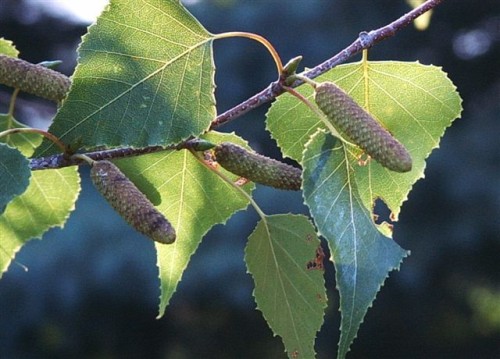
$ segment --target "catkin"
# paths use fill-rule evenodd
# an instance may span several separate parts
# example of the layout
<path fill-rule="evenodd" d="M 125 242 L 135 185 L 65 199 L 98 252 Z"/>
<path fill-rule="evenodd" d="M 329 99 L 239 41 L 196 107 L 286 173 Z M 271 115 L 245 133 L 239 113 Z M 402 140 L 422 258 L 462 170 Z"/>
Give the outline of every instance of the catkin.
<path fill-rule="evenodd" d="M 0 55 L 0 83 L 12 87 L 17 88 L 24 92 L 28 93 L 50 100 L 58 102 L 62 101 L 69 90 L 72 81 L 66 76 L 56 71 L 50 69 L 41 65 L 36 65 L 20 59 L 3 55 Z"/>
<path fill-rule="evenodd" d="M 242 147 L 228 142 L 224 142 L 215 147 L 214 151 L 217 163 L 227 170 L 235 174 L 257 183 L 285 190 L 300 190 L 301 184 L 301 171 L 300 169 L 265 156 L 248 151 Z"/>
<path fill-rule="evenodd" d="M 330 82 L 324 82 L 316 86 L 315 91 L 315 100 L 319 108 L 327 117 L 342 136 L 344 136 L 358 146 L 367 154 L 383 166 L 393 171 L 400 172 L 407 172 L 411 170 L 412 166 L 412 160 L 410 154 L 402 144 L 397 140 L 370 115 L 362 108 L 348 95 L 342 90 L 334 84 Z"/>
<path fill-rule="evenodd" d="M 160 243 L 167 244 L 173 243 L 177 237 L 174 229 L 170 223 L 153 205 L 139 189 L 121 172 L 117 166 L 107 160 L 94 162 L 90 172 L 92 181 L 98 190 L 121 216 L 134 228 L 141 233 Z"/>

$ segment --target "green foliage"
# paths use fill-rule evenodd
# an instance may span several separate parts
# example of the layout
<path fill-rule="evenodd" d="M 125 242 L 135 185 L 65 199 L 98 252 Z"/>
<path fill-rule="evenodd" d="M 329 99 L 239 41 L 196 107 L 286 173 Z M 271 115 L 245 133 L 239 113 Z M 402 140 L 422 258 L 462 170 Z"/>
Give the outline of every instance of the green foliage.
<path fill-rule="evenodd" d="M 2 213 L 8 203 L 15 197 L 25 191 L 29 183 L 31 172 L 29 168 L 29 161 L 16 149 L 4 144 L 0 143 L 0 214 Z"/>
<path fill-rule="evenodd" d="M 249 271 L 253 276 L 255 284 L 254 296 L 258 307 L 274 333 L 282 338 L 286 350 L 290 358 L 315 358 L 314 340 L 323 322 L 324 311 L 327 305 L 327 300 L 323 274 L 322 257 L 317 257 L 320 242 L 316 234 L 314 227 L 307 217 L 296 215 L 286 214 L 280 215 L 266 216 L 260 221 L 254 231 L 250 236 L 246 249 L 245 260 Z M 308 264 L 322 263 L 317 266 Z"/>
<path fill-rule="evenodd" d="M 204 235 L 216 224 L 224 223 L 237 211 L 247 207 L 248 201 L 239 192 L 202 164 L 187 150 L 164 152 L 115 161 L 120 168 L 152 201 L 156 205 L 157 209 L 167 217 L 177 232 L 177 240 L 171 245 L 156 245 L 158 266 L 161 285 L 161 295 L 159 316 L 163 315 L 168 302 L 174 293 L 191 256 L 196 250 Z M 202 138 L 216 144 L 228 141 L 246 146 L 245 142 L 233 134 L 210 133 Z M 248 184 L 243 189 L 249 194 L 253 189 L 254 185 Z M 237 176 L 223 171 L 229 178 L 236 180 Z"/>
<path fill-rule="evenodd" d="M 185 9 L 178 1 L 143 0 L 139 7 L 136 0 L 112 0 L 95 24 L 90 27 L 79 49 L 79 61 L 73 77 L 73 86 L 49 130 L 66 144 L 92 148 L 102 145 L 109 147 L 125 146 L 144 147 L 151 145 L 166 145 L 176 143 L 193 135 L 198 135 L 207 130 L 215 115 L 214 82 L 214 68 L 212 54 L 212 37 Z M 45 155 L 57 152 L 57 148 L 47 140 L 37 151 L 37 155 Z"/>
<path fill-rule="evenodd" d="M 8 135 L 0 138 L 0 142 L 4 142 L 10 146 L 15 148 L 21 152 L 26 158 L 32 155 L 34 150 L 41 142 L 41 136 L 37 134 L 31 133 L 17 133 L 15 134 Z M 9 114 L 0 114 L 0 132 L 10 129 L 15 128 L 19 128 L 26 127 Z"/>
<path fill-rule="evenodd" d="M 17 57 L 19 54 L 19 52 L 15 47 L 12 41 L 4 39 L 3 37 L 0 37 L 0 54 L 6 55 L 12 57 Z"/>
<path fill-rule="evenodd" d="M 27 190 L 8 204 L 4 212 L 0 217 L 0 276 L 7 268 L 16 252 L 30 239 L 39 238 L 49 229 L 55 227 L 62 227 L 69 215 L 73 210 L 80 188 L 80 180 L 76 167 L 33 172 Z"/>
<path fill-rule="evenodd" d="M 279 97 L 268 112 L 267 127 L 285 155 L 301 163 L 304 169 L 285 173 L 286 180 L 292 180 L 295 190 L 302 184 L 303 194 L 317 230 L 307 217 L 289 214 L 267 216 L 258 211 L 262 218 L 249 238 L 245 258 L 255 284 L 254 298 L 274 334 L 281 337 L 290 358 L 314 358 L 314 339 L 322 324 L 327 299 L 323 275 L 323 256 L 318 235 L 326 238 L 336 270 L 336 284 L 340 293 L 341 331 L 338 358 L 344 358 L 367 311 L 391 270 L 397 269 L 407 253 L 393 241 L 391 227 L 386 223 L 374 224 L 373 201 L 379 197 L 388 205 L 395 220 L 414 183 L 423 176 L 426 159 L 437 146 L 445 130 L 461 112 L 461 101 L 452 83 L 439 68 L 416 63 L 364 61 L 338 67 L 315 80 L 336 83 L 407 148 L 413 160 L 412 171 L 396 174 L 372 160 L 365 166 L 359 165 L 360 149 L 340 141 L 329 134 L 317 114 L 289 93 Z M 161 293 L 159 311 L 162 316 L 202 238 L 214 225 L 224 223 L 236 212 L 248 207 L 254 184 L 245 184 L 242 189 L 228 183 L 239 178 L 231 172 L 248 177 L 263 168 L 266 175 L 279 164 L 275 161 L 237 149 L 243 157 L 234 159 L 234 144 L 249 148 L 244 140 L 233 134 L 206 132 L 215 116 L 212 46 L 213 37 L 185 9 L 178 0 L 143 0 L 140 7 L 135 0 L 111 0 L 110 4 L 85 36 L 79 50 L 79 58 L 71 89 L 49 130 L 66 144 L 87 149 L 177 144 L 193 135 L 203 140 L 189 149 L 163 151 L 113 161 L 149 200 L 157 211 L 169 219 L 176 232 L 176 241 L 169 245 L 156 244 Z M 0 272 L 5 271 L 15 254 L 26 241 L 40 236 L 51 227 L 62 226 L 72 210 L 80 189 L 76 167 L 33 172 L 29 181 L 28 158 L 40 142 L 40 137 L 32 134 L 17 134 L 3 137 L 0 146 L 0 208 L 7 205 L 0 217 Z M 1 115 L 0 131 L 21 126 L 11 115 Z M 45 156 L 58 152 L 53 144 L 45 140 L 34 155 Z M 0 52 L 17 57 L 17 50 L 7 41 L 0 38 Z M 313 88 L 303 85 L 296 90 L 313 102 Z M 214 144 L 224 167 L 212 162 Z M 301 59 L 295 58 L 285 70 L 292 74 Z M 338 111 L 335 105 L 326 112 Z"/>
<path fill-rule="evenodd" d="M 321 235 L 327 239 L 336 271 L 336 284 L 340 294 L 340 308 L 342 316 L 338 357 L 343 358 L 347 352 L 367 311 L 387 276 L 389 271 L 398 268 L 400 263 L 407 253 L 393 241 L 379 232 L 372 220 L 372 216 L 360 199 L 352 168 L 349 163 L 347 151 L 343 145 L 332 136 L 323 132 L 318 132 L 307 144 L 303 159 L 303 190 L 305 202 L 308 206 Z"/>
<path fill-rule="evenodd" d="M 426 159 L 434 148 L 439 147 L 439 141 L 445 130 L 461 112 L 461 100 L 455 87 L 440 68 L 421 64 L 390 61 L 382 62 L 360 62 L 339 66 L 314 80 L 334 82 L 366 109 L 408 149 L 413 160 L 412 171 L 404 174 L 396 173 L 386 169 L 375 161 L 370 161 L 367 166 L 358 166 L 359 150 L 348 148 L 348 161 L 355 170 L 355 177 L 360 195 L 366 208 L 371 208 L 373 200 L 378 197 L 383 199 L 391 210 L 397 220 L 401 205 L 406 198 L 412 186 L 418 179 L 423 177 Z M 301 161 L 303 149 L 311 136 L 320 128 L 325 128 L 320 119 L 305 105 L 289 94 L 279 97 L 268 112 L 267 127 L 277 142 L 285 156 Z M 313 89 L 306 85 L 296 89 L 313 102 Z"/>
<path fill-rule="evenodd" d="M 18 250 L 30 239 L 39 238 L 49 229 L 55 227 L 62 227 L 73 210 L 80 190 L 80 179 L 76 167 L 52 170 L 29 172 L 28 161 L 24 156 L 29 157 L 41 141 L 41 137 L 35 134 L 27 133 L 19 133 L 0 138 L 0 141 L 4 141 L 11 146 L 16 147 L 23 155 L 26 165 L 22 175 L 16 174 L 16 182 L 20 183 L 25 179 L 29 179 L 29 184 L 25 192 L 16 197 L 5 207 L 5 211 L 0 216 L 0 278 L 7 269 Z M 0 132 L 12 128 L 25 127 L 9 115 L 0 115 Z M 2 162 L 10 157 L 2 154 L 0 157 Z M 0 192 L 4 196 L 3 188 Z M 0 145 L 0 149 L 6 147 Z M 4 183 L 4 177 L 0 181 Z M 27 168 L 28 174 L 24 173 Z"/>

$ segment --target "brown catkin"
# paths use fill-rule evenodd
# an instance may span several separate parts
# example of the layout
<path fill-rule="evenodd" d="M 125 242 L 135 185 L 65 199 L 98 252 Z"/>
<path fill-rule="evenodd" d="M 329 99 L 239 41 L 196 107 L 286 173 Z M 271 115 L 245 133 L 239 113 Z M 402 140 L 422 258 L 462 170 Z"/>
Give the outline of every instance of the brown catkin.
<path fill-rule="evenodd" d="M 107 200 L 118 213 L 134 228 L 141 233 L 160 243 L 167 244 L 173 243 L 177 237 L 174 229 L 168 220 L 154 206 L 138 188 L 120 171 L 118 167 L 109 161 L 103 160 L 94 162 L 90 172 L 92 181 L 97 189 Z"/>
<path fill-rule="evenodd" d="M 286 190 L 300 190 L 301 184 L 301 171 L 300 169 L 273 159 L 249 151 L 244 148 L 229 142 L 224 142 L 215 147 L 214 151 L 217 163 L 227 170 L 237 175 L 241 176 L 254 182 L 273 187 Z"/>
<path fill-rule="evenodd" d="M 331 82 L 324 82 L 316 86 L 315 91 L 315 100 L 319 108 L 327 117 L 342 136 L 344 136 L 358 146 L 367 154 L 383 166 L 393 171 L 400 172 L 407 172 L 411 170 L 412 166 L 412 160 L 410 154 L 402 144 L 398 141 L 369 114 L 362 108 L 348 95 L 341 89 Z"/>
<path fill-rule="evenodd" d="M 3 55 L 0 55 L 0 83 L 43 98 L 54 101 L 59 102 L 63 100 L 69 90 L 72 81 L 66 76 L 58 72 L 45 67 L 41 65 L 36 65 L 20 59 Z"/>

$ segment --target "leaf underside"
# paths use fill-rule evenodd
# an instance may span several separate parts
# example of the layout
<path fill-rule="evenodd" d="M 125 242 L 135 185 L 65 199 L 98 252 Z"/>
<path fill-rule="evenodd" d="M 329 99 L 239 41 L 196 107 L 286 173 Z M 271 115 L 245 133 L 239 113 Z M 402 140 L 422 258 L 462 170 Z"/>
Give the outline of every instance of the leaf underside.
<path fill-rule="evenodd" d="M 336 271 L 338 289 L 340 293 L 341 327 L 341 337 L 339 345 L 339 359 L 345 356 L 367 311 L 389 272 L 398 267 L 402 258 L 408 254 L 389 238 L 393 233 L 387 222 L 377 227 L 373 220 L 373 203 L 378 198 L 382 199 L 391 211 L 391 219 L 397 220 L 400 209 L 414 183 L 423 176 L 426 159 L 437 146 L 445 130 L 461 112 L 461 101 L 455 87 L 440 68 L 413 63 L 395 62 L 371 62 L 367 61 L 339 66 L 314 80 L 318 82 L 331 81 L 337 84 L 377 120 L 408 149 L 413 160 L 413 170 L 403 174 L 390 171 L 373 160 L 363 167 L 358 163 L 361 152 L 358 148 L 345 144 L 325 132 L 326 128 L 316 114 L 290 94 L 280 95 L 267 114 L 267 128 L 276 140 L 284 155 L 303 163 L 303 196 L 319 231 L 328 241 Z M 313 90 L 311 86 L 304 85 L 296 89 L 314 104 Z"/>
<path fill-rule="evenodd" d="M 390 271 L 397 269 L 407 253 L 391 239 L 381 234 L 372 221 L 371 213 L 367 210 L 357 194 L 357 185 L 353 178 L 353 171 L 348 161 L 348 157 L 343 145 L 332 136 L 320 131 L 307 144 L 303 159 L 303 186 L 305 202 L 308 206 L 320 233 L 327 239 L 336 271 L 336 285 L 340 293 L 341 331 L 338 353 L 338 358 L 344 358 L 369 307 Z"/>

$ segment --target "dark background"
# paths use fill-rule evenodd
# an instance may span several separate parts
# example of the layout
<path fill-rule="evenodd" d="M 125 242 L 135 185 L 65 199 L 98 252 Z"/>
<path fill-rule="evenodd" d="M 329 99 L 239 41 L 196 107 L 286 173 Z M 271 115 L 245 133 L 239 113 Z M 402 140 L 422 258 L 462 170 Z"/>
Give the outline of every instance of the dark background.
<path fill-rule="evenodd" d="M 347 358 L 500 358 L 500 143 L 500 5 L 498 0 L 448 0 L 436 9 L 429 30 L 421 32 L 409 27 L 370 50 L 370 59 L 414 61 L 442 66 L 458 88 L 464 102 L 464 113 L 445 134 L 440 148 L 432 153 L 427 165 L 426 178 L 416 183 L 395 227 L 394 239 L 413 254 L 405 260 L 400 271 L 391 274 L 366 318 Z M 83 190 L 75 210 L 64 229 L 49 230 L 42 241 L 35 240 L 26 244 L 15 259 L 30 268 L 28 273 L 14 263 L 0 281 L 0 358 L 286 358 L 279 338 L 274 337 L 252 301 L 252 279 L 246 272 L 243 257 L 244 245 L 258 218 L 252 209 L 235 215 L 226 226 L 216 226 L 204 239 L 189 266 L 163 319 L 156 320 L 159 287 L 153 244 L 127 227 L 89 184 L 86 170 L 82 170 Z M 262 34 L 274 44 L 284 60 L 300 54 L 304 56 L 303 66 L 313 67 L 351 43 L 360 31 L 379 28 L 410 10 L 404 0 L 273 0 L 205 0 L 189 7 L 210 32 L 247 31 Z M 59 59 L 65 61 L 59 70 L 71 75 L 75 63 L 76 47 L 87 26 L 31 8 L 20 0 L 0 0 L 0 36 L 14 41 L 23 58 L 32 62 Z M 215 51 L 218 112 L 222 112 L 265 87 L 275 76 L 275 67 L 265 49 L 246 39 L 230 39 L 216 42 Z M 264 107 L 222 128 L 242 135 L 260 152 L 279 158 L 279 151 L 264 129 Z M 334 358 L 339 335 L 338 297 L 334 289 L 333 272 L 331 265 L 327 276 L 330 304 L 316 346 L 319 358 Z M 255 198 L 267 213 L 306 212 L 299 194 L 258 187 Z M 16 118 L 35 127 L 48 127 L 56 107 L 24 94 L 17 102 Z M 7 112 L 9 90 L 0 87 L 0 112 Z"/>

